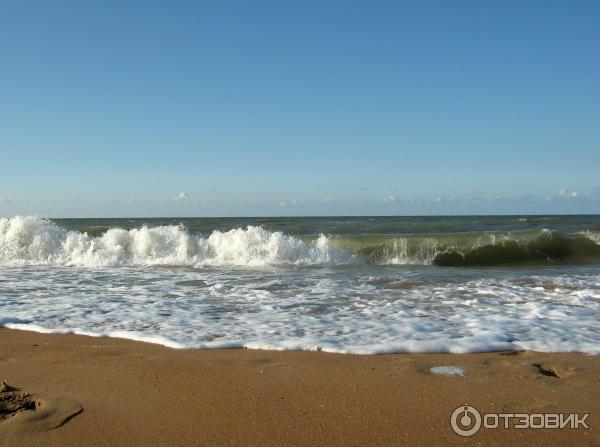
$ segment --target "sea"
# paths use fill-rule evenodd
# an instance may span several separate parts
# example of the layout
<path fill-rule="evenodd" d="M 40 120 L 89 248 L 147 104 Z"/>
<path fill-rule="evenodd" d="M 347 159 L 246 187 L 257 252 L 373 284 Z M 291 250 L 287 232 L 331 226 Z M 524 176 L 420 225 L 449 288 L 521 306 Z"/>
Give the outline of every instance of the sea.
<path fill-rule="evenodd" d="M 277 350 L 304 350 L 362 354 L 436 352 L 460 353 L 509 350 L 570 351 L 600 354 L 600 215 L 543 216 L 511 216 L 203 218 L 54 219 L 32 216 L 0 218 L 0 326 L 49 333 L 70 333 L 127 338 L 178 348 L 243 348 Z"/>

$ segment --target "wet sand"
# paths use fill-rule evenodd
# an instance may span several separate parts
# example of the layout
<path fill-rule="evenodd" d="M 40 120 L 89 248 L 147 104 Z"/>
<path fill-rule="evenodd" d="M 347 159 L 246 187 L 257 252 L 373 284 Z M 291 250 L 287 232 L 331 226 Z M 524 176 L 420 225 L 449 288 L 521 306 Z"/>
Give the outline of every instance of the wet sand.
<path fill-rule="evenodd" d="M 156 345 L 117 339 L 38 333 L 0 329 L 0 380 L 12 386 L 0 406 L 0 445 L 72 446 L 319 445 L 600 445 L 600 355 L 523 352 L 468 354 L 411 354 L 364 356 L 332 354 L 320 352 L 281 352 L 250 350 L 175 350 Z M 586 422 L 591 429 L 483 429 L 468 439 L 454 434 L 449 419 L 455 408 L 466 403 L 485 413 L 591 413 Z M 457 366 L 467 369 L 464 376 L 432 375 L 431 366 Z"/>

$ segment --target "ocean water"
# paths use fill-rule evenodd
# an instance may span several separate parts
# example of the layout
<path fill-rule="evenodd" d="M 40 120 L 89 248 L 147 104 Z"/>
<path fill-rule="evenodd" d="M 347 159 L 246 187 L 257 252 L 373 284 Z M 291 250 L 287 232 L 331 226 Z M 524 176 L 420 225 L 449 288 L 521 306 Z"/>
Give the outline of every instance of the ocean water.
<path fill-rule="evenodd" d="M 472 352 L 519 349 L 600 353 L 600 216 L 359 217 L 146 219 L 51 219 L 21 216 L 0 219 L 0 325 L 10 328 L 114 336 L 159 343 L 176 348 L 213 348 L 234 347 L 315 350 L 348 353 L 443 352 Z"/>

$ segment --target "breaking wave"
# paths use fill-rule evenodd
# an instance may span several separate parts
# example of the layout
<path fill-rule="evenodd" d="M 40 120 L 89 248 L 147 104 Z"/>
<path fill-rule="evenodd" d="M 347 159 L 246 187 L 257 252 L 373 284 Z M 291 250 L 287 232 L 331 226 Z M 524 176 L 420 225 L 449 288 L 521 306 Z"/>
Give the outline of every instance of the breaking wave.
<path fill-rule="evenodd" d="M 312 243 L 306 243 L 299 239 L 279 232 L 270 232 L 260 227 L 250 226 L 245 229 L 234 229 L 226 232 L 214 231 L 207 237 L 190 233 L 182 226 L 162 226 L 131 229 L 112 228 L 94 237 L 86 232 L 68 231 L 44 218 L 18 216 L 10 219 L 0 219 L 0 264 L 40 264 L 86 266 L 159 265 L 243 265 L 254 266 L 291 263 L 324 263 L 337 262 L 326 237 L 321 237 Z"/>
<path fill-rule="evenodd" d="M 600 264 L 600 233 L 588 232 L 566 235 L 548 230 L 501 234 L 491 233 L 443 234 L 424 236 L 335 236 L 302 237 L 267 230 L 259 226 L 251 226 L 224 231 L 215 231 L 206 235 L 192 233 L 183 226 L 170 225 L 130 229 L 110 228 L 87 232 L 69 231 L 45 218 L 19 216 L 0 220 L 0 265 L 54 265 L 99 267 L 103 266 L 153 265 L 198 266 L 255 266 L 293 264 L 338 264 L 367 263 L 387 265 L 418 264 L 445 266 L 474 266 L 556 264 Z"/>

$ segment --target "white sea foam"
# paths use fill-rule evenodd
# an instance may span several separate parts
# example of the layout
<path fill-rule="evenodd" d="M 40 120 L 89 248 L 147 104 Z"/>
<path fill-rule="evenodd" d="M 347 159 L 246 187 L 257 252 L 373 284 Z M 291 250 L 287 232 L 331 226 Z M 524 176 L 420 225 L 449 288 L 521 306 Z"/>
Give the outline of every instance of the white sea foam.
<path fill-rule="evenodd" d="M 598 245 L 600 245 L 600 232 L 590 231 L 588 231 L 590 230 L 582 232 L 582 233 L 584 236 L 591 240 Z"/>
<path fill-rule="evenodd" d="M 508 272 L 476 272 L 471 276 L 430 280 L 432 269 L 427 267 L 405 269 L 372 268 L 366 273 L 363 266 L 337 268 L 260 267 L 189 269 L 126 267 L 81 268 L 45 266 L 0 267 L 0 325 L 17 329 L 128 338 L 176 347 L 203 348 L 239 347 L 281 350 L 294 349 L 364 354 L 411 352 L 437 352 L 460 353 L 522 349 L 600 353 L 600 275 L 593 270 L 589 274 L 568 275 L 550 271 L 540 276 L 513 276 Z M 387 287 L 405 280 L 418 281 L 412 288 Z"/>
<path fill-rule="evenodd" d="M 439 366 L 431 367 L 430 370 L 433 374 L 439 375 L 462 376 L 466 376 L 466 370 L 461 367 L 450 365 L 446 366 Z"/>

